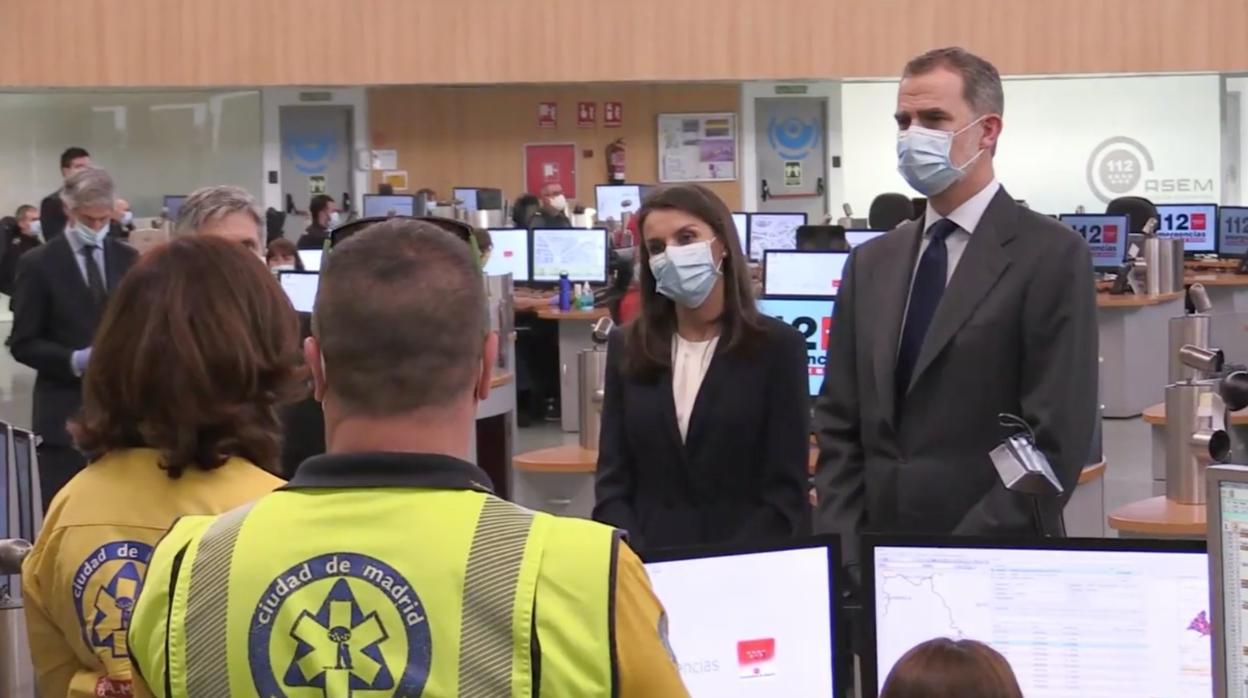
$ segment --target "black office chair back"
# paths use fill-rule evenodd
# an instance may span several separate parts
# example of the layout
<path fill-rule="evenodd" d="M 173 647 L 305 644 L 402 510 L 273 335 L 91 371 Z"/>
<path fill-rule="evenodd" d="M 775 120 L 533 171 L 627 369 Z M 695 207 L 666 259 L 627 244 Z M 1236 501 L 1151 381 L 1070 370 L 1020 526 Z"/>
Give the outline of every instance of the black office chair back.
<path fill-rule="evenodd" d="M 850 247 L 845 236 L 845 230 L 842 226 L 832 225 L 804 225 L 799 227 L 796 232 L 796 249 L 801 250 L 834 251 L 848 251 Z"/>
<path fill-rule="evenodd" d="M 266 245 L 284 236 L 284 228 L 286 217 L 285 213 L 274 208 L 270 207 L 265 211 L 266 241 Z"/>
<path fill-rule="evenodd" d="M 1134 196 L 1127 196 L 1114 199 L 1106 206 L 1106 214 L 1117 215 L 1127 215 L 1129 224 L 1129 233 L 1141 233 L 1149 219 L 1158 217 L 1156 206 L 1146 198 Z"/>
<path fill-rule="evenodd" d="M 903 194 L 897 193 L 885 193 L 879 195 L 873 200 L 869 209 L 868 220 L 869 227 L 874 230 L 891 230 L 901 223 L 911 219 L 913 207 L 909 198 Z"/>

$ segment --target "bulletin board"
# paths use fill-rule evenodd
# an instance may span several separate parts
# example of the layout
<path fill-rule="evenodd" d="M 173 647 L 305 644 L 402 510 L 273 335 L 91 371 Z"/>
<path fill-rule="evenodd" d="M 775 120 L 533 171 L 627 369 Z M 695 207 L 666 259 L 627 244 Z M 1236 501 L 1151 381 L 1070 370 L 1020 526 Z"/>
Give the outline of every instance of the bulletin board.
<path fill-rule="evenodd" d="M 658 151 L 659 181 L 663 183 L 732 181 L 737 179 L 737 144 L 736 115 L 730 112 L 718 113 L 658 114 Z"/>

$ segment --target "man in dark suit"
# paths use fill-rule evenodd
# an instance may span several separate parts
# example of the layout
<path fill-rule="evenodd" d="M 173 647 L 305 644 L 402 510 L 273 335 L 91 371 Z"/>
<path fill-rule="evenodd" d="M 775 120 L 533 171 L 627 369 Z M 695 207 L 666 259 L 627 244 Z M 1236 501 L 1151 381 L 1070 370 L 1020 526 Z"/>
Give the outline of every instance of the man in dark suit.
<path fill-rule="evenodd" d="M 69 176 L 60 195 L 69 220 L 64 234 L 23 256 L 18 264 L 13 325 L 10 346 L 13 358 L 37 371 L 33 401 L 33 429 L 43 438 L 39 450 L 42 494 L 46 508 L 57 491 L 85 465 L 85 460 L 74 448 L 65 424 L 81 407 L 81 377 L 90 360 L 92 339 L 110 294 L 138 257 L 134 249 L 107 236 L 116 199 L 113 179 L 103 170 L 87 168 Z"/>
<path fill-rule="evenodd" d="M 855 557 L 857 534 L 863 530 L 968 535 L 1036 535 L 1031 501 L 1002 487 L 988 453 L 1009 434 L 998 424 L 1001 412 L 1021 416 L 1034 428 L 1037 444 L 1070 494 L 1089 453 L 1096 416 L 1097 338 L 1095 293 L 1089 249 L 1077 234 L 1053 220 L 1020 207 L 995 179 L 992 159 L 1002 128 L 1003 95 L 999 74 L 988 62 L 961 49 L 940 49 L 911 60 L 902 76 L 897 109 L 899 170 L 910 184 L 929 198 L 925 215 L 855 249 L 845 271 L 830 335 L 825 382 L 813 417 L 819 445 L 815 530 L 845 535 L 846 554 Z M 1043 513 L 1051 526 L 1061 514 L 1056 504 Z"/>
<path fill-rule="evenodd" d="M 67 219 L 61 197 L 61 188 L 50 194 L 41 201 L 40 216 L 45 241 L 50 241 L 60 236 L 66 227 Z M 74 145 L 63 152 L 60 159 L 60 166 L 63 180 L 68 179 L 71 175 L 91 166 L 90 154 L 83 148 Z"/>

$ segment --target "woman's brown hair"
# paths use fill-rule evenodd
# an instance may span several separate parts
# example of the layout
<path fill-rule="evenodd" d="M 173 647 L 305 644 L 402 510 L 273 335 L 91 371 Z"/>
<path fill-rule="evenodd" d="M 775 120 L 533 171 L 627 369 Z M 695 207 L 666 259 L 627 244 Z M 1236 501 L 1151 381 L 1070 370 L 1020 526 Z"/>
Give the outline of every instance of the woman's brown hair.
<path fill-rule="evenodd" d="M 275 473 L 279 468 L 281 432 L 276 406 L 297 398 L 301 387 L 298 321 L 290 302 L 263 264 L 239 244 L 210 236 L 185 236 L 159 247 L 138 261 L 112 295 L 96 335 L 84 383 L 84 408 L 69 426 L 78 448 L 93 460 L 110 451 L 138 447 L 156 448 L 169 477 L 177 478 L 188 468 L 213 470 L 235 455 Z"/>
<path fill-rule="evenodd" d="M 973 640 L 954 640 L 946 638 L 937 638 L 923 643 L 911 649 L 895 664 L 883 686 L 879 698 L 1024 698 L 1012 669 L 1004 657 L 987 645 Z"/>
<path fill-rule="evenodd" d="M 655 210 L 678 210 L 699 219 L 709 226 L 726 251 L 722 266 L 724 299 L 724 308 L 721 317 L 720 351 L 731 352 L 756 349 L 763 332 L 760 316 L 755 302 L 749 270 L 730 210 L 713 192 L 701 185 L 683 184 L 660 188 L 645 199 L 637 215 L 639 238 L 639 286 L 641 298 L 641 313 L 628 329 L 626 369 L 635 376 L 651 378 L 671 366 L 671 341 L 676 329 L 676 309 L 673 301 L 657 292 L 655 279 L 649 267 L 650 254 L 644 238 L 646 219 Z"/>
<path fill-rule="evenodd" d="M 266 252 L 266 262 L 271 264 L 274 258 L 279 257 L 290 257 L 295 258 L 296 270 L 303 271 L 303 264 L 295 244 L 287 238 L 278 238 L 269 243 Z"/>

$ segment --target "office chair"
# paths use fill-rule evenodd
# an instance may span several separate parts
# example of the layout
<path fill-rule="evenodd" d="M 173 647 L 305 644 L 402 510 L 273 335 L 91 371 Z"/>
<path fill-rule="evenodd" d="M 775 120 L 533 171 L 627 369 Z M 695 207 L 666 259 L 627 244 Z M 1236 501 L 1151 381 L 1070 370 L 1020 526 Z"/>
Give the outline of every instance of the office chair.
<path fill-rule="evenodd" d="M 1134 196 L 1124 196 L 1112 200 L 1106 207 L 1106 214 L 1117 215 L 1127 215 L 1130 233 L 1142 233 L 1145 225 L 1150 218 L 1158 218 L 1158 213 L 1155 205 L 1146 198 Z"/>
<path fill-rule="evenodd" d="M 885 193 L 877 196 L 870 205 L 868 217 L 868 226 L 873 230 L 891 230 L 901 223 L 911 219 L 913 210 L 913 206 L 910 199 L 903 194 L 897 193 Z"/>
<path fill-rule="evenodd" d="M 847 251 L 851 248 L 846 240 L 844 227 L 837 225 L 802 225 L 796 231 L 796 250 Z"/>
<path fill-rule="evenodd" d="M 266 241 L 266 247 L 275 240 L 284 236 L 284 227 L 286 219 L 286 213 L 270 207 L 265 211 Z"/>

